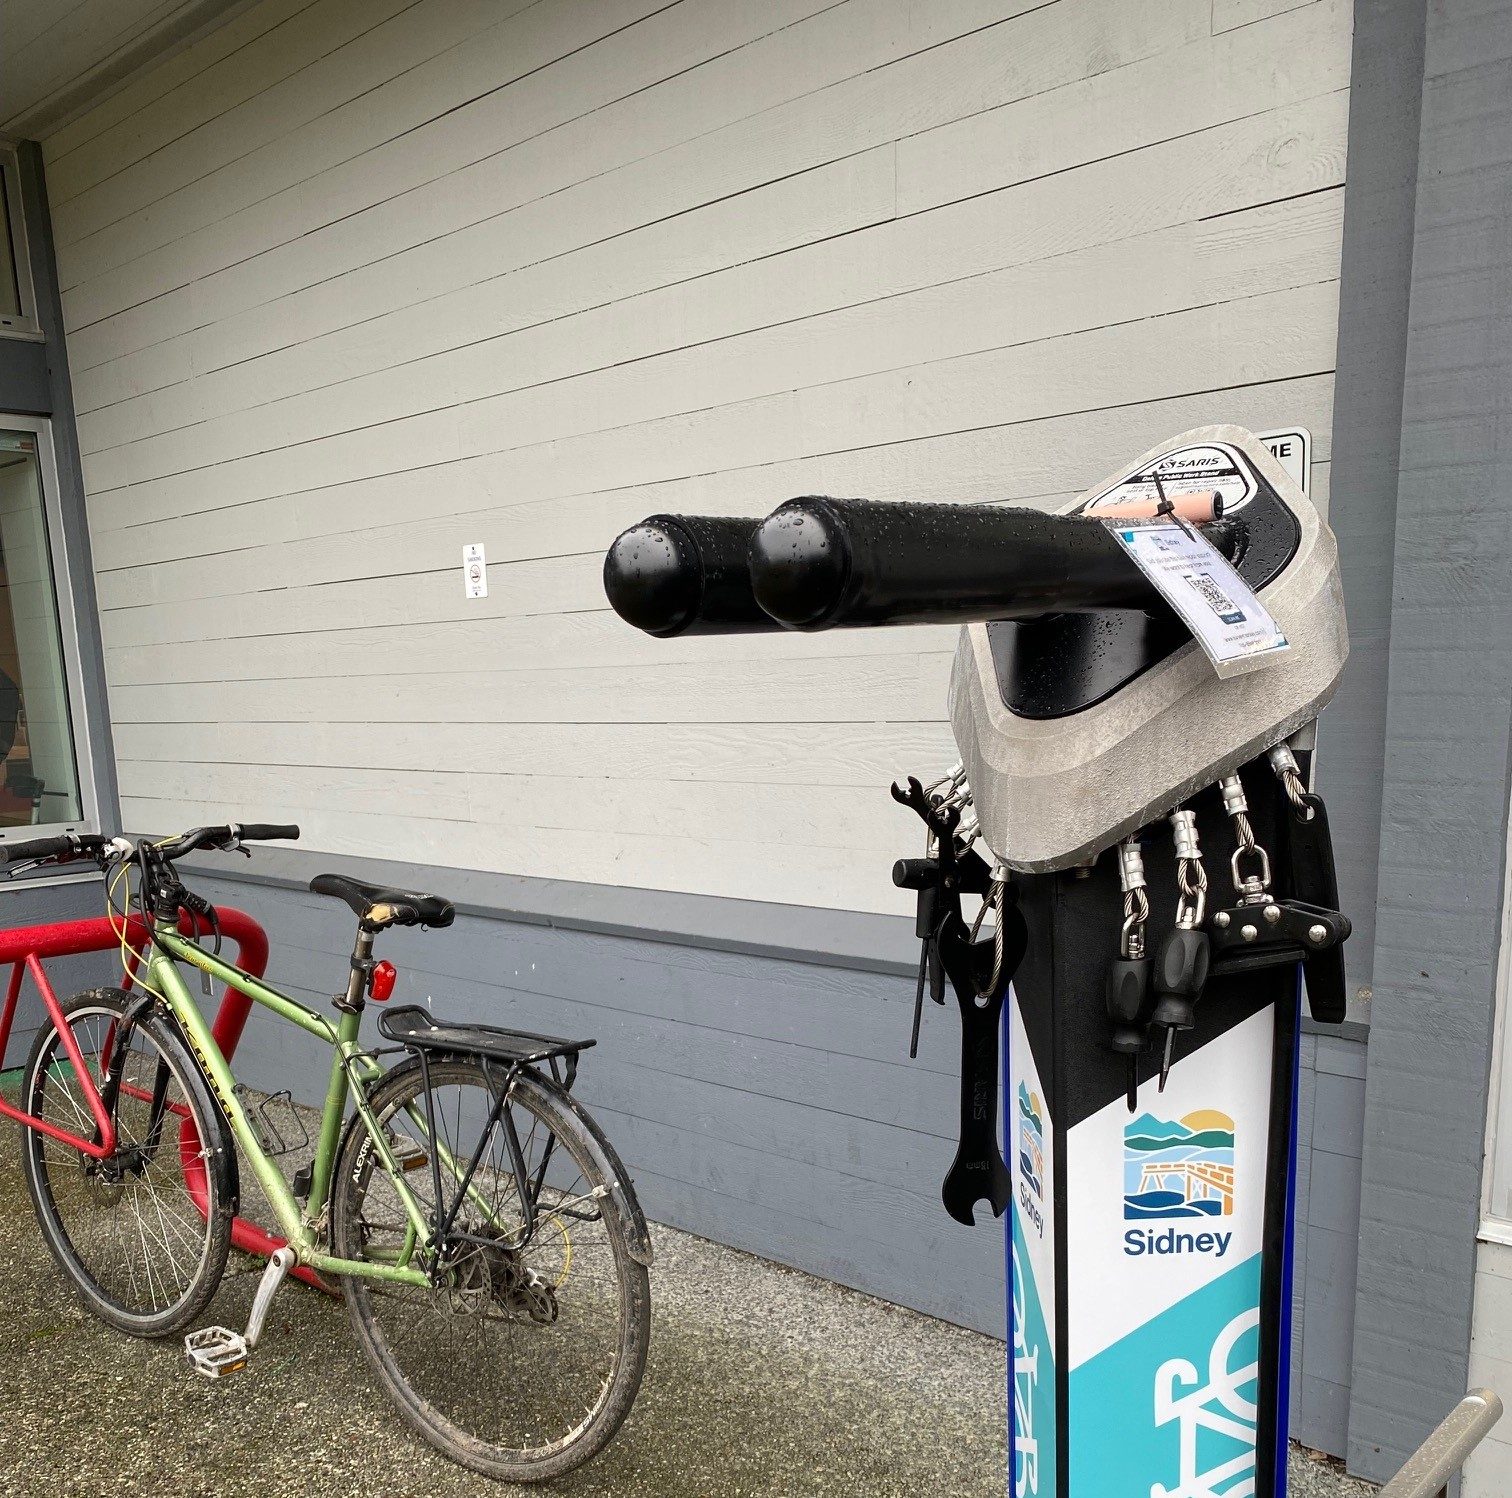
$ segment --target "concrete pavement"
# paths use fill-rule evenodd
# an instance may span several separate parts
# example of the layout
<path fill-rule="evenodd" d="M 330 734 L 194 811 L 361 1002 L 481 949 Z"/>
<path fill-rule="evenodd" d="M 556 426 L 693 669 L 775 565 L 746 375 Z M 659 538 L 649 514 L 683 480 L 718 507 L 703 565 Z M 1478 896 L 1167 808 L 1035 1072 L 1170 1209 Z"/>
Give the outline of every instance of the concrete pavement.
<path fill-rule="evenodd" d="M 546 1491 L 576 1498 L 799 1498 L 804 1495 L 868 1498 L 1000 1498 L 1004 1490 L 1006 1399 L 1003 1344 L 682 1233 L 656 1228 L 652 1349 L 642 1394 L 624 1429 L 599 1460 Z M 348 1328 L 343 1304 L 290 1282 L 279 1295 L 262 1346 L 245 1372 L 218 1384 L 190 1374 L 178 1344 L 132 1342 L 95 1321 L 76 1303 L 42 1244 L 19 1171 L 19 1131 L 0 1122 L 0 1372 L 0 1490 L 15 1498 L 157 1490 L 206 1498 L 250 1491 L 320 1498 L 375 1494 L 422 1498 L 509 1491 L 458 1469 L 408 1433 L 372 1384 Z M 204 1321 L 243 1326 L 260 1269 L 234 1252 L 228 1277 Z M 1293 1494 L 1341 1497 L 1370 1491 L 1294 1454 Z"/>

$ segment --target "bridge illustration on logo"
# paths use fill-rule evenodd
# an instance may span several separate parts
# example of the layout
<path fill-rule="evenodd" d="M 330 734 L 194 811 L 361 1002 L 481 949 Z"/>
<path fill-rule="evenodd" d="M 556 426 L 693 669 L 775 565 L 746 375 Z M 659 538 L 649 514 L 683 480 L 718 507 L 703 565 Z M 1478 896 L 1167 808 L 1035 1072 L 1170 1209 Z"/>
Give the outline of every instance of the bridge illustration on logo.
<path fill-rule="evenodd" d="M 1255 1498 L 1260 1312 L 1257 1307 L 1235 1317 L 1221 1330 L 1209 1353 L 1206 1385 L 1192 1362 L 1178 1358 L 1162 1363 L 1155 1377 L 1154 1400 L 1156 1426 L 1178 1422 L 1180 1453 L 1177 1486 L 1152 1485 L 1150 1498 Z M 1230 1365 L 1242 1340 L 1244 1362 L 1237 1369 Z M 1199 1454 L 1199 1438 L 1205 1431 L 1209 1437 Z M 1204 1469 L 1198 1466 L 1203 1457 L 1214 1464 Z M 1220 1449 L 1226 1446 L 1230 1454 L 1224 1457 Z"/>
<path fill-rule="evenodd" d="M 1161 1120 L 1146 1112 L 1129 1123 L 1124 1130 L 1124 1219 L 1137 1220 L 1226 1217 L 1233 1215 L 1235 1186 L 1235 1126 L 1232 1118 L 1216 1109 L 1201 1109 L 1174 1120 Z"/>
<path fill-rule="evenodd" d="M 1019 1132 L 1019 1164 L 1024 1179 L 1038 1199 L 1043 1199 L 1043 1148 L 1044 1144 L 1043 1111 L 1038 1094 L 1029 1092 L 1021 1081 L 1018 1088 Z"/>

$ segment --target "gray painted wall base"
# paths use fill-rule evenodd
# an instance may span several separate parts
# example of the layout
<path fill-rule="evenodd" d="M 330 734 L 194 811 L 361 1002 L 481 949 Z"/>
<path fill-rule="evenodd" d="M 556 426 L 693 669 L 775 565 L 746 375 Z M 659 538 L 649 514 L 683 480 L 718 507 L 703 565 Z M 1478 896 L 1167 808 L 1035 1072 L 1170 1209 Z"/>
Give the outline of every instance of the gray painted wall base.
<path fill-rule="evenodd" d="M 1326 1033 L 1303 1033 L 1298 1100 L 1299 1140 L 1297 1178 L 1298 1223 L 1294 1252 L 1295 1296 L 1291 1375 L 1291 1435 L 1309 1447 L 1342 1456 L 1347 1444 L 1354 1325 L 1355 1265 L 1360 1209 L 1360 1155 L 1367 1050 L 1362 1041 Z"/>

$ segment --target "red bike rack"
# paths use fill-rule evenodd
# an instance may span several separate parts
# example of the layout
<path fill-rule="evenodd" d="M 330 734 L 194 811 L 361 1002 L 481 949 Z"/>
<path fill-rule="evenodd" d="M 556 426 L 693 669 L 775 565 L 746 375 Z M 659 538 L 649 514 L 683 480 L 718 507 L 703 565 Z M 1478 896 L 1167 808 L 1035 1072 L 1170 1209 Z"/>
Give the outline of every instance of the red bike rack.
<path fill-rule="evenodd" d="M 0 1115 L 42 1132 L 99 1160 L 115 1150 L 114 1130 L 62 1015 L 61 1005 L 44 971 L 45 960 L 104 951 L 120 951 L 120 927 L 103 916 L 58 923 L 48 923 L 0 931 L 0 968 L 13 967 L 0 1013 L 0 1063 L 4 1060 L 24 975 L 29 973 L 62 1040 L 98 1128 L 98 1140 L 72 1135 L 0 1099 Z M 248 914 L 231 907 L 215 907 L 221 933 L 236 943 L 235 965 L 255 978 L 264 975 L 270 945 L 264 928 Z M 228 1061 L 236 1050 L 253 1002 L 235 990 L 225 990 L 211 1029 L 214 1038 Z M 231 1242 L 241 1251 L 269 1257 L 286 1242 L 239 1215 L 232 1222 Z M 198 1161 L 198 1144 L 191 1126 L 181 1133 L 181 1153 L 190 1197 L 204 1210 L 206 1195 L 202 1166 Z M 129 988 L 139 955 L 148 938 L 147 924 L 135 914 L 127 923 L 126 944 L 132 955 L 130 968 L 123 976 L 121 987 Z M 330 1288 L 314 1270 L 299 1266 L 292 1273 L 317 1288 Z M 196 934 L 187 915 L 180 919 L 185 935 Z"/>

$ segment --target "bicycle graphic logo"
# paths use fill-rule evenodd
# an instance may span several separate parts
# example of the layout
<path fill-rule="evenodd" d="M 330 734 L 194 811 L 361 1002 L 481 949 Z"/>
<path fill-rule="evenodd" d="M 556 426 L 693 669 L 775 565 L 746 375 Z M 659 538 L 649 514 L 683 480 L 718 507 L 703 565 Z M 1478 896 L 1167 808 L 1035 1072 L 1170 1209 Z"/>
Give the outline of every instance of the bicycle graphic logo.
<path fill-rule="evenodd" d="M 1230 1366 L 1236 1347 L 1245 1335 L 1258 1329 L 1261 1315 L 1256 1307 L 1230 1320 L 1210 1349 L 1205 1386 L 1195 1365 L 1184 1359 L 1171 1359 L 1161 1365 L 1155 1377 L 1155 1422 L 1158 1427 L 1177 1422 L 1181 1442 L 1178 1486 L 1152 1485 L 1150 1498 L 1255 1498 L 1257 1404 L 1243 1392 L 1256 1393 L 1259 1357 L 1236 1369 Z M 1202 1431 L 1229 1438 L 1243 1447 L 1237 1455 L 1204 1471 L 1198 1468 L 1198 1441 Z"/>

